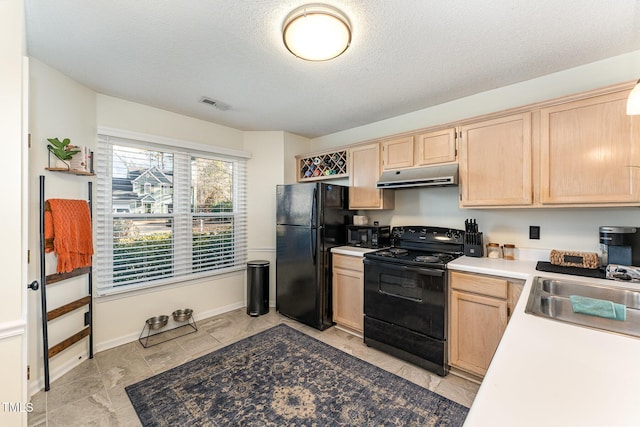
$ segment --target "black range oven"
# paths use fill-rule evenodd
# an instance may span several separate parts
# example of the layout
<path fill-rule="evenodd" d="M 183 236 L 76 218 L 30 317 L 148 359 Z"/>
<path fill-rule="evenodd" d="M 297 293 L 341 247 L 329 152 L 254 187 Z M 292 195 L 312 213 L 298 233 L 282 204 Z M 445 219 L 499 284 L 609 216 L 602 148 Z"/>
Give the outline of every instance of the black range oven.
<path fill-rule="evenodd" d="M 438 227 L 413 226 L 393 227 L 391 248 L 365 254 L 364 266 L 364 340 L 366 344 L 401 358 L 443 376 L 448 373 L 447 342 L 448 301 L 447 263 L 463 254 L 464 231 Z"/>

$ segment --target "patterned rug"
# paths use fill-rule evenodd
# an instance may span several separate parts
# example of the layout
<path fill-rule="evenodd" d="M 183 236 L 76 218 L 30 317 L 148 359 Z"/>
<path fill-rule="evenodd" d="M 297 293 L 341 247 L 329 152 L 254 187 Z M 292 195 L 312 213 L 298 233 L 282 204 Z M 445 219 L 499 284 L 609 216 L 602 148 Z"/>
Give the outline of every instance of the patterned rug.
<path fill-rule="evenodd" d="M 130 386 L 126 390 L 142 424 L 148 426 L 403 426 L 461 426 L 469 409 L 459 404 L 334 348 L 282 324 Z"/>

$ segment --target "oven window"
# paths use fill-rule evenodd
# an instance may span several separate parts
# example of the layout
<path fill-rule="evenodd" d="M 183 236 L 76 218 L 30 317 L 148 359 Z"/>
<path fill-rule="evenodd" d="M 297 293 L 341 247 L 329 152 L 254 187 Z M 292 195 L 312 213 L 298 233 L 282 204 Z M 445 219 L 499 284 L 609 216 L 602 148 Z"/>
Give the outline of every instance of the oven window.
<path fill-rule="evenodd" d="M 379 280 L 379 289 L 382 293 L 403 298 L 409 299 L 414 301 L 421 302 L 423 293 L 417 279 L 419 276 L 411 275 L 414 277 L 403 277 L 395 275 L 382 273 Z"/>

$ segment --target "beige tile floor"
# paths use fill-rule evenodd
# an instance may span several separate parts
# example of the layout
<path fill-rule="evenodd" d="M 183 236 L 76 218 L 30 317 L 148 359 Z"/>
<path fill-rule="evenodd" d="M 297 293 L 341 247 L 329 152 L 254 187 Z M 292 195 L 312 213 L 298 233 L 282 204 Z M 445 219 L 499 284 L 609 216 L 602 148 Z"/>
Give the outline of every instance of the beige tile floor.
<path fill-rule="evenodd" d="M 125 391 L 124 387 L 169 369 L 280 323 L 285 323 L 324 342 L 420 385 L 468 407 L 476 395 L 478 385 L 450 374 L 444 378 L 366 346 L 360 338 L 333 327 L 321 332 L 280 315 L 272 307 L 267 315 L 252 318 L 242 309 L 197 321 L 198 331 L 146 349 L 137 341 L 95 354 L 94 358 L 87 360 L 62 377 L 52 382 L 49 392 L 40 391 L 31 398 L 35 410 L 28 417 L 30 426 L 141 426 Z M 186 331 L 182 329 L 170 332 L 181 335 Z"/>

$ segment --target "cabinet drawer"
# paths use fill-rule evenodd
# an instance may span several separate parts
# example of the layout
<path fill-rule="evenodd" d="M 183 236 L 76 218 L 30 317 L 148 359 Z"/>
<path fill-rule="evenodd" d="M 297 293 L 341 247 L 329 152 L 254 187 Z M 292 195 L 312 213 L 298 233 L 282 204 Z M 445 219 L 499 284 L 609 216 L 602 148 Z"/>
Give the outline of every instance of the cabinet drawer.
<path fill-rule="evenodd" d="M 363 257 L 345 255 L 339 254 L 333 254 L 333 267 L 336 268 L 348 269 L 349 270 L 363 271 L 364 268 L 363 263 Z"/>
<path fill-rule="evenodd" d="M 496 278 L 455 272 L 451 272 L 451 285 L 453 289 L 499 298 L 506 299 L 508 290 L 508 283 L 507 279 Z"/>

